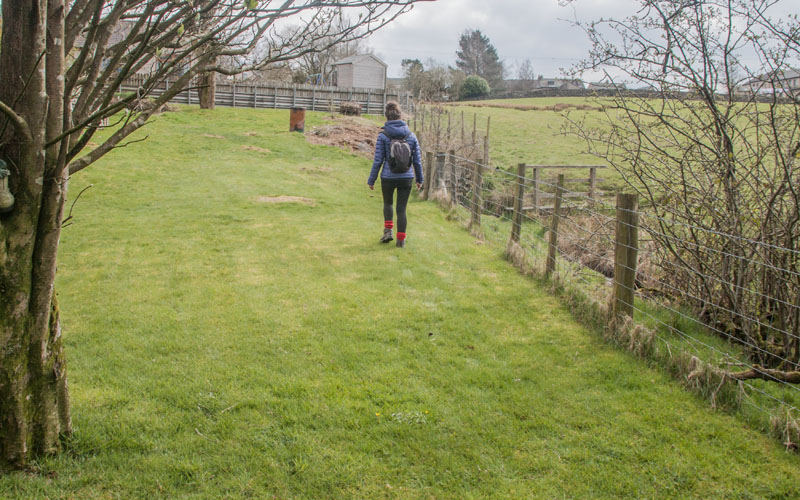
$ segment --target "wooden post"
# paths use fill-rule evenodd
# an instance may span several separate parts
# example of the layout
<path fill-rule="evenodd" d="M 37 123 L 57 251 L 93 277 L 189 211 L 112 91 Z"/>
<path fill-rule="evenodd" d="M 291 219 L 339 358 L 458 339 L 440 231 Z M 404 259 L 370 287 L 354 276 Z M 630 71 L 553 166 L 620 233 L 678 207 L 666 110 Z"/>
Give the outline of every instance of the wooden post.
<path fill-rule="evenodd" d="M 314 88 L 312 88 L 312 98 L 311 107 L 312 111 L 315 111 L 316 105 L 316 89 Z"/>
<path fill-rule="evenodd" d="M 236 106 L 236 86 L 235 82 L 232 86 L 232 107 L 235 108 Z"/>
<path fill-rule="evenodd" d="M 516 196 L 514 200 L 511 240 L 516 243 L 520 242 L 523 207 L 524 190 L 525 170 L 525 164 L 521 163 L 518 166 L 516 185 Z"/>
<path fill-rule="evenodd" d="M 455 150 L 451 149 L 448 153 L 450 164 L 450 201 L 451 205 L 455 206 L 458 202 L 457 197 L 457 168 L 456 163 Z"/>
<path fill-rule="evenodd" d="M 484 138 L 484 148 L 483 163 L 487 168 L 489 165 L 489 138 L 488 136 Z"/>
<path fill-rule="evenodd" d="M 490 134 L 490 130 L 491 116 L 489 116 L 488 118 L 487 116 L 486 134 L 486 138 L 488 138 Z"/>
<path fill-rule="evenodd" d="M 278 101 L 278 87 L 276 84 L 274 91 L 274 95 L 273 108 L 276 109 L 277 109 Z"/>
<path fill-rule="evenodd" d="M 445 168 L 446 166 L 446 157 L 447 155 L 443 152 L 436 152 L 436 167 L 434 177 L 431 182 L 435 184 L 433 187 L 434 190 L 439 190 L 441 186 L 441 182 L 446 174 Z"/>
<path fill-rule="evenodd" d="M 451 136 L 451 114 L 449 110 L 447 112 L 447 129 L 446 142 L 448 146 L 450 146 Z"/>
<path fill-rule="evenodd" d="M 366 113 L 366 114 L 370 114 L 371 94 L 371 90 L 368 90 L 367 94 Z"/>
<path fill-rule="evenodd" d="M 615 266 L 614 273 L 614 296 L 612 304 L 612 310 L 616 318 L 623 315 L 633 318 L 634 308 L 634 292 L 638 255 L 638 196 L 634 194 L 621 194 L 617 194 L 616 224 Z"/>
<path fill-rule="evenodd" d="M 429 199 L 430 188 L 433 181 L 434 174 L 435 170 L 434 159 L 434 153 L 430 151 L 426 153 L 426 164 L 428 172 L 424 177 L 423 194 L 423 199 Z"/>
<path fill-rule="evenodd" d="M 474 177 L 470 229 L 480 228 L 481 224 L 481 217 L 483 208 L 482 193 L 484 165 L 488 165 L 488 147 L 485 147 L 485 150 L 483 162 L 476 162 L 474 168 Z"/>
<path fill-rule="evenodd" d="M 436 143 L 437 147 L 441 147 L 442 143 L 441 136 L 442 125 L 441 127 L 442 117 L 442 111 L 440 107 L 437 111 L 436 134 Z"/>
<path fill-rule="evenodd" d="M 464 112 L 462 109 L 461 116 L 461 146 L 463 147 L 465 144 L 465 137 L 464 116 Z"/>
<path fill-rule="evenodd" d="M 589 198 L 593 201 L 595 197 L 596 175 L 596 167 L 590 167 L 589 190 Z"/>
<path fill-rule="evenodd" d="M 550 234 L 549 251 L 546 266 L 545 276 L 549 278 L 555 270 L 556 264 L 558 237 L 558 230 L 562 201 L 564 193 L 564 174 L 559 174 L 555 203 L 552 219 Z"/>
<path fill-rule="evenodd" d="M 296 107 L 296 92 L 297 88 L 296 85 L 293 85 L 292 102 L 292 108 Z"/>
<path fill-rule="evenodd" d="M 477 128 L 477 113 L 474 113 L 473 127 L 472 136 L 472 145 L 474 146 L 477 142 L 476 138 Z"/>
<path fill-rule="evenodd" d="M 532 179 L 533 206 L 535 215 L 539 216 L 539 201 L 540 197 L 539 190 L 539 168 L 534 166 L 533 168 Z"/>

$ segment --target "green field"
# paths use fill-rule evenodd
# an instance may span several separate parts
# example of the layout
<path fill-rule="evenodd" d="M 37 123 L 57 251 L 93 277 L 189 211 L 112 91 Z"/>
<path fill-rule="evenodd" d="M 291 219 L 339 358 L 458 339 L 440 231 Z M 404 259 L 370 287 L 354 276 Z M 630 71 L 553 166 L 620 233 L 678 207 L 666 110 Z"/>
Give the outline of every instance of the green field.
<path fill-rule="evenodd" d="M 556 98 L 536 98 L 489 100 L 472 103 L 466 102 L 448 108 L 459 118 L 463 110 L 470 131 L 473 123 L 473 114 L 477 114 L 479 130 L 485 129 L 487 118 L 491 117 L 490 128 L 491 149 L 490 160 L 492 166 L 515 172 L 518 163 L 550 165 L 608 165 L 605 161 L 585 153 L 587 146 L 582 139 L 564 132 L 566 117 L 576 120 L 586 117 L 590 123 L 602 127 L 603 113 L 597 109 L 604 101 L 579 97 L 560 97 Z M 598 171 L 598 187 L 612 194 L 625 186 L 621 174 L 610 168 Z M 561 172 L 568 178 L 588 178 L 588 170 L 548 170 L 543 173 L 543 179 L 550 183 Z M 571 106 L 561 112 L 548 109 L 530 110 L 503 109 L 492 105 L 548 108 L 559 105 Z M 589 106 L 596 109 L 582 110 L 576 106 Z"/>
<path fill-rule="evenodd" d="M 496 246 L 479 244 L 433 204 L 411 201 L 408 247 L 403 251 L 376 243 L 382 228 L 380 195 L 364 186 L 371 162 L 333 148 L 309 145 L 300 134 L 288 134 L 288 112 L 220 109 L 210 112 L 186 108 L 161 116 L 138 135 L 149 140 L 114 152 L 70 181 L 72 195 L 93 184 L 76 205 L 62 241 L 57 285 L 65 329 L 75 433 L 63 454 L 37 462 L 31 471 L 0 477 L 0 498 L 267 498 L 290 499 L 349 498 L 509 498 L 797 498 L 800 494 L 800 458 L 736 417 L 713 411 L 664 373 L 603 342 L 599 335 L 578 325 L 566 307 L 503 261 Z M 321 123 L 322 114 L 309 113 L 308 127 Z"/>

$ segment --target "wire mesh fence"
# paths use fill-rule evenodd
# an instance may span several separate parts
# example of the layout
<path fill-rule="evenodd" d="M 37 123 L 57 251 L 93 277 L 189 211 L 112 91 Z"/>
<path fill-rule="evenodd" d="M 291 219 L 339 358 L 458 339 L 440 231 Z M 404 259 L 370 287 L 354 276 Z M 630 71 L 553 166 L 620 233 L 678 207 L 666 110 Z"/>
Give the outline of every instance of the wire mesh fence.
<path fill-rule="evenodd" d="M 676 220 L 656 207 L 638 208 L 635 195 L 618 195 L 616 201 L 597 195 L 597 190 L 566 182 L 563 175 L 556 181 L 541 178 L 541 170 L 521 163 L 515 171 L 493 167 L 489 157 L 489 123 L 479 130 L 476 119 L 424 106 L 418 109 L 415 128 L 429 159 L 424 197 L 438 203 L 478 237 L 505 249 L 506 258 L 528 273 L 550 280 L 577 313 L 602 327 L 608 337 L 641 356 L 661 362 L 687 386 L 710 400 L 715 407 L 738 408 L 750 420 L 777 435 L 788 448 L 796 450 L 800 434 L 798 411 L 800 398 L 800 243 L 782 247 L 770 238 L 750 238 Z"/>

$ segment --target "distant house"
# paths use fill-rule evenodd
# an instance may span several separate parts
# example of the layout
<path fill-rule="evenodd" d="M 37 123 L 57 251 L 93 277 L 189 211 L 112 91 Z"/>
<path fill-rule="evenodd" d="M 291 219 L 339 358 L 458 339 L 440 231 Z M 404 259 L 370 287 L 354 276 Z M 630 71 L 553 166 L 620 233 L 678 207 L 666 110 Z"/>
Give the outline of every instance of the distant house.
<path fill-rule="evenodd" d="M 546 78 L 540 75 L 537 79 L 532 81 L 534 89 L 552 89 L 571 90 L 584 89 L 585 87 L 584 83 L 580 80 L 576 79 L 550 78 Z"/>
<path fill-rule="evenodd" d="M 761 75 L 746 82 L 743 87 L 743 91 L 748 91 L 754 93 L 779 93 L 795 95 L 800 95 L 800 71 L 790 68 L 790 69 L 774 72 L 770 74 Z"/>
<path fill-rule="evenodd" d="M 385 89 L 387 81 L 387 65 L 375 56 L 371 54 L 365 54 L 348 57 L 333 63 L 335 74 L 335 84 L 339 87 L 357 88 L 378 89 Z"/>
<path fill-rule="evenodd" d="M 541 76 L 535 79 L 509 79 L 502 81 L 506 89 L 513 92 L 527 92 L 551 89 L 556 90 L 577 90 L 586 88 L 584 84 L 580 79 L 548 78 Z"/>
<path fill-rule="evenodd" d="M 622 90 L 626 89 L 626 85 L 621 83 L 601 82 L 589 82 L 586 88 L 589 90 Z"/>

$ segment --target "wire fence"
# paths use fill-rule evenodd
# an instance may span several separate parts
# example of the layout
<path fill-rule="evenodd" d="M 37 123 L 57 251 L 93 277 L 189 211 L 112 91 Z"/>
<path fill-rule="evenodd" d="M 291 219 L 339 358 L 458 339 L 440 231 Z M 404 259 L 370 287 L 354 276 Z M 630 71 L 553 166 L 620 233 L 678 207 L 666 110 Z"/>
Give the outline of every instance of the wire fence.
<path fill-rule="evenodd" d="M 578 314 L 602 327 L 610 339 L 644 357 L 662 362 L 689 387 L 709 399 L 714 407 L 738 408 L 748 419 L 779 437 L 788 449 L 797 449 L 800 433 L 800 243 L 785 247 L 763 238 L 753 238 L 674 220 L 658 207 L 638 208 L 636 195 L 605 196 L 594 187 L 591 174 L 587 190 L 559 174 L 557 182 L 539 178 L 543 166 L 519 164 L 515 172 L 492 166 L 489 156 L 489 122 L 479 128 L 476 117 L 422 106 L 412 124 L 426 153 L 428 169 L 422 197 L 439 203 L 475 235 L 499 246 L 504 245 L 506 258 L 525 271 L 552 281 Z"/>

